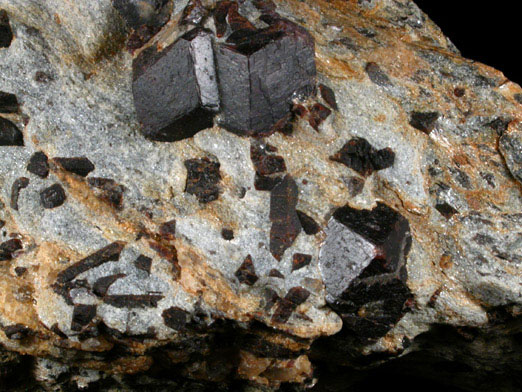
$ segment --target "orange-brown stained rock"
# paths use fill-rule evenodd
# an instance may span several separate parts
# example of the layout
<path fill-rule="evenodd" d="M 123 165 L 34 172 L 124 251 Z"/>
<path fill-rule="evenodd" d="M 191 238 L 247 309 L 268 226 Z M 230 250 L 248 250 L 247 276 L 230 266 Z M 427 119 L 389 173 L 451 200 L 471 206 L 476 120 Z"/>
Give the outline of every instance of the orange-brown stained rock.
<path fill-rule="evenodd" d="M 425 61 L 420 59 L 417 48 L 421 47 L 423 51 L 429 51 L 443 58 L 449 53 L 447 44 L 441 34 L 435 31 L 431 25 L 426 28 L 415 29 L 420 34 L 408 34 L 407 29 L 396 26 L 390 29 L 386 29 L 387 22 L 382 13 L 383 9 L 378 6 L 371 10 L 362 8 L 357 1 L 345 1 L 333 0 L 328 2 L 320 0 L 314 1 L 296 1 L 290 0 L 284 4 L 288 12 L 293 14 L 310 26 L 319 25 L 322 18 L 330 23 L 334 23 L 346 29 L 338 36 L 348 35 L 353 36 L 353 49 L 349 52 L 333 42 L 320 42 L 317 35 L 319 63 L 326 76 L 336 75 L 340 82 L 351 81 L 357 84 L 361 79 L 361 69 L 362 71 L 362 79 L 367 78 L 364 74 L 364 64 L 369 61 L 375 61 L 397 86 L 403 87 L 402 80 L 412 81 L 415 76 L 416 69 L 411 64 L 419 63 L 417 68 L 431 73 L 437 70 L 428 68 Z M 486 183 L 482 195 L 475 194 L 473 198 L 463 197 L 463 203 L 473 200 L 473 208 L 481 212 L 489 208 L 487 203 L 494 203 L 494 205 L 507 204 L 512 196 L 513 179 L 508 179 L 499 174 L 503 165 L 494 158 L 496 153 L 486 153 L 484 159 L 482 148 L 476 148 L 473 142 L 469 143 L 477 154 L 471 154 L 471 167 L 477 167 L 477 160 L 483 159 L 491 163 L 491 169 L 488 184 L 495 183 L 496 189 Z M 490 107 L 494 100 L 490 102 L 482 102 L 477 99 L 475 88 L 466 84 L 466 92 L 462 98 L 453 94 L 453 81 L 448 81 L 450 77 L 441 77 L 441 81 L 433 79 L 420 82 L 419 86 L 428 90 L 433 99 L 432 106 L 446 115 L 445 109 L 451 108 L 457 98 L 460 102 L 470 101 L 465 110 L 470 119 L 475 116 L 482 115 L 489 117 L 492 112 Z M 438 261 L 438 253 L 433 253 L 425 244 L 433 241 L 433 234 L 423 228 L 426 226 L 426 217 L 421 209 L 404 193 L 393 184 L 386 184 L 383 189 L 375 189 L 369 180 L 367 189 L 375 193 L 376 198 L 387 198 L 402 211 L 415 212 L 411 222 L 421 245 L 427 249 L 426 256 Z M 220 293 L 233 294 L 218 286 L 214 279 L 218 280 L 224 284 L 229 280 L 223 277 L 210 267 L 203 257 L 198 266 L 198 272 L 192 272 L 193 262 L 184 260 L 190 275 L 196 277 L 192 282 L 197 289 L 192 292 L 194 296 L 203 293 L 205 303 L 217 303 L 211 301 L 221 301 L 219 308 L 230 310 L 239 303 L 244 304 L 243 299 L 236 298 L 231 294 L 233 305 L 227 304 L 225 300 L 215 298 Z M 106 220 L 107 216 L 113 214 L 106 205 L 98 204 L 87 195 L 93 195 L 82 188 L 85 198 L 76 198 L 80 188 L 75 188 L 74 197 L 84 206 L 94 211 L 94 215 L 100 214 L 100 219 L 95 221 L 103 223 L 102 230 L 104 235 L 108 236 L 109 242 L 126 237 L 120 237 L 119 233 L 122 227 L 129 228 L 129 238 L 135 238 L 135 233 L 132 227 L 137 226 L 125 218 L 120 219 L 117 225 L 113 225 L 113 221 Z M 408 118 L 408 112 L 401 113 L 399 109 L 397 122 L 390 124 L 390 117 L 395 114 L 387 113 L 384 119 L 377 112 L 374 117 L 382 120 L 384 126 L 395 126 L 414 148 L 420 147 L 415 143 L 415 137 L 411 137 L 412 132 L 427 140 L 420 132 L 416 132 L 407 126 Z M 383 42 L 383 46 L 389 47 L 388 53 L 372 45 L 370 37 L 350 31 L 346 26 L 357 26 L 363 24 L 370 24 L 377 35 L 377 38 Z M 498 89 L 498 93 L 504 96 L 509 100 L 515 100 L 514 94 L 520 93 L 520 87 L 506 85 Z M 313 215 L 323 225 L 323 217 L 316 208 L 309 209 L 308 200 L 304 199 L 300 201 L 305 204 L 298 206 Z M 128 372 L 141 362 L 141 357 L 131 357 L 118 371 Z M 239 306 L 229 313 L 240 318 L 248 311 L 256 311 L 256 306 Z M 289 171 L 298 178 L 301 174 L 295 173 L 304 170 L 292 161 L 287 159 Z M 299 150 L 306 145 L 299 140 L 300 134 L 296 133 L 293 137 L 292 146 Z M 470 182 L 474 187 L 480 179 L 479 174 L 475 175 L 468 170 L 460 168 L 470 177 Z M 338 197 L 344 197 L 344 200 L 335 200 L 336 207 L 342 205 L 350 195 L 343 194 Z M 429 143 L 442 143 L 437 139 L 438 133 L 434 132 L 430 137 Z M 487 135 L 481 135 L 481 142 L 494 147 L 491 140 L 487 139 Z M 31 267 L 24 278 L 30 282 L 33 278 L 33 267 Z M 491 77 L 493 72 L 485 71 L 483 66 L 476 65 L 480 72 Z M 12 231 L 13 223 L 10 217 L 1 217 L 8 221 L 7 227 Z M 336 52 L 328 52 L 327 46 L 336 45 Z M 411 281 L 412 287 L 419 291 L 419 282 Z M 425 285 L 433 285 L 432 279 L 440 279 L 441 278 L 429 278 Z M 502 131 L 502 127 L 491 128 L 494 133 Z M 453 147 L 448 147 L 448 156 L 453 156 Z M 67 249 L 68 244 L 57 244 L 60 249 Z M 313 185 L 314 177 L 307 173 L 307 177 Z M 411 86 L 411 93 L 415 95 L 417 86 Z M 20 310 L 18 313 L 22 314 L 28 310 L 31 305 L 27 305 L 27 309 Z M 455 231 L 460 225 L 455 216 Z M 338 97 L 340 106 L 343 106 L 343 97 Z M 281 155 L 286 157 L 287 151 L 280 149 Z M 219 231 L 223 225 L 217 223 L 215 229 Z M 423 107 L 416 110 L 431 110 L 431 107 Z M 430 203 L 427 208 L 431 211 L 435 203 Z M 338 93 L 336 82 L 329 80 L 333 85 Z M 449 97 L 450 103 L 445 103 L 445 95 Z M 494 109 L 493 111 L 504 111 L 504 107 Z M 214 285 L 212 290 L 206 288 L 205 285 Z M 342 120 L 340 114 L 336 114 L 336 120 Z M 35 238 L 38 248 L 40 245 L 39 238 Z M 389 56 L 395 51 L 401 55 Z M 58 270 L 63 268 L 63 264 L 58 264 Z M 457 59 L 457 55 L 451 54 L 452 58 Z M 445 182 L 450 183 L 450 179 L 444 178 Z M 2 290 L 1 297 L 8 291 Z M 33 314 L 34 321 L 38 320 L 37 316 Z M 98 206 L 98 209 L 92 209 L 92 205 Z M 154 227 L 157 222 L 146 227 Z M 24 326 L 26 321 L 19 320 Z M 446 266 L 452 263 L 440 263 Z M 302 322 L 296 319 L 296 325 Z M 457 107 L 460 111 L 464 105 Z M 80 257 L 72 257 L 73 261 Z M 360 53 L 353 53 L 357 49 Z M 167 214 L 163 218 L 173 215 Z M 111 233 L 114 229 L 117 234 Z M 9 281 L 10 286 L 15 284 Z M 433 290 L 428 293 L 427 299 Z M 378 22 L 373 26 L 374 20 Z M 511 108 L 505 110 L 512 112 Z M 7 279 L 4 274 L 2 279 Z M 451 269 L 448 273 L 454 273 Z M 9 302 L 9 308 L 13 305 Z M 224 176 L 229 174 L 225 171 Z M 69 196 L 70 191 L 66 188 Z M 464 207 L 461 211 L 466 212 Z M 394 339 L 390 336 L 389 341 Z M 336 35 L 335 39 L 340 40 Z M 427 179 L 428 183 L 432 179 Z M 243 234 L 238 231 L 238 235 Z M 9 314 L 13 313 L 9 309 Z M 326 36 L 322 39 L 327 40 Z M 104 368 L 109 366 L 105 364 Z M 456 259 L 456 263 L 460 261 Z M 44 347 L 43 343 L 40 347 Z"/>
<path fill-rule="evenodd" d="M 108 203 L 116 209 L 120 211 L 123 207 L 123 194 L 126 188 L 116 183 L 114 180 L 106 178 L 91 177 L 87 179 L 89 185 L 100 190 L 97 194 L 100 198 Z"/>

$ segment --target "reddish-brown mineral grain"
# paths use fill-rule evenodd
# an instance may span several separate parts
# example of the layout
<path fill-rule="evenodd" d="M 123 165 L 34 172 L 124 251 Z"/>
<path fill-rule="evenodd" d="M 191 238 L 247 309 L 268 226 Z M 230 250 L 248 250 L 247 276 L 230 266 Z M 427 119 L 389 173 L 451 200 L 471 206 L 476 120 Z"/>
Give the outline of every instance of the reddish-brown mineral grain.
<path fill-rule="evenodd" d="M 272 189 L 270 203 L 270 220 L 272 223 L 270 234 L 270 250 L 272 254 L 277 260 L 281 260 L 284 253 L 294 242 L 302 228 L 295 208 L 298 200 L 298 190 L 297 185 L 291 176 L 287 175 L 279 184 Z"/>

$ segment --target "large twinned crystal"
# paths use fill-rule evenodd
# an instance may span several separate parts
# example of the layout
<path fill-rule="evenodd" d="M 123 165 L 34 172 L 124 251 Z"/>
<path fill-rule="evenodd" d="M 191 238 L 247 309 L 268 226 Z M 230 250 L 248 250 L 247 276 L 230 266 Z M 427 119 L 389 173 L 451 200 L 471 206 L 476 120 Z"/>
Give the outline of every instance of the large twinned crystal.
<path fill-rule="evenodd" d="M 303 28 L 290 21 L 274 16 L 268 20 L 268 27 L 257 29 L 237 12 L 237 7 L 225 8 L 225 19 L 234 31 L 227 37 L 217 39 L 212 31 L 197 26 L 160 51 L 157 45 L 148 46 L 138 54 L 133 63 L 133 92 L 136 112 L 144 134 L 149 139 L 161 141 L 175 141 L 190 137 L 199 131 L 212 126 L 214 114 L 220 112 L 219 123 L 227 129 L 241 135 L 269 134 L 277 123 L 289 115 L 293 99 L 308 96 L 315 92 L 315 79 L 316 75 L 314 41 L 310 34 Z"/>
<path fill-rule="evenodd" d="M 267 133 L 275 123 L 288 114 L 293 98 L 300 95 L 307 96 L 313 92 L 315 84 L 314 41 L 306 30 L 288 21 L 281 20 L 267 28 L 256 32 L 248 31 L 229 39 L 233 43 L 219 45 L 216 54 L 222 110 L 222 126 L 241 134 Z"/>
<path fill-rule="evenodd" d="M 359 210 L 346 206 L 337 210 L 326 228 L 326 240 L 320 252 L 319 264 L 328 294 L 327 300 L 333 308 L 339 311 L 343 320 L 345 329 L 355 332 L 359 337 L 374 338 L 384 335 L 402 316 L 407 310 L 407 302 L 412 296 L 406 283 L 407 277 L 405 262 L 411 246 L 411 237 L 409 223 L 404 217 L 384 204 L 378 203 L 373 210 Z"/>
<path fill-rule="evenodd" d="M 140 53 L 133 63 L 133 92 L 136 111 L 144 134 L 150 139 L 162 141 L 173 141 L 192 136 L 198 131 L 212 126 L 212 114 L 206 109 L 214 109 L 218 107 L 217 86 L 214 71 L 210 33 L 204 30 L 196 29 L 186 34 L 164 50 L 159 52 L 154 47 L 150 47 Z"/>

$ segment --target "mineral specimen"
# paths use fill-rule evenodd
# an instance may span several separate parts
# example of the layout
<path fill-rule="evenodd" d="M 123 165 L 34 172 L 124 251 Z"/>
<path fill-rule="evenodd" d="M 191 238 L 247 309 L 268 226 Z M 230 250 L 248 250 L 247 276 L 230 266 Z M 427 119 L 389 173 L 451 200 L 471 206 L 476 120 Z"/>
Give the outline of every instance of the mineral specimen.
<path fill-rule="evenodd" d="M 521 88 L 491 68 L 464 58 L 411 0 L 326 1 L 322 0 L 75 0 L 0 0 L 0 391 L 48 390 L 299 391 L 373 390 L 368 383 L 382 378 L 388 389 L 417 390 L 437 382 L 471 391 L 517 391 L 521 390 L 522 204 Z"/>

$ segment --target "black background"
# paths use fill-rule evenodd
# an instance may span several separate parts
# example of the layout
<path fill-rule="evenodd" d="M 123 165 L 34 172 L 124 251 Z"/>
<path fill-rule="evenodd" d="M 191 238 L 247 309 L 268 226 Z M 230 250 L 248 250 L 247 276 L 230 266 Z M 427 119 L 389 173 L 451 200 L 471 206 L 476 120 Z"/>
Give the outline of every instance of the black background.
<path fill-rule="evenodd" d="M 519 64 L 519 59 L 522 55 L 522 47 L 520 43 L 522 36 L 522 17 L 519 10 L 522 6 L 520 2 L 515 0 L 478 1 L 470 0 L 414 0 L 417 5 L 440 27 L 461 52 L 463 56 L 489 65 L 501 71 L 511 80 L 522 85 L 522 70 Z"/>

